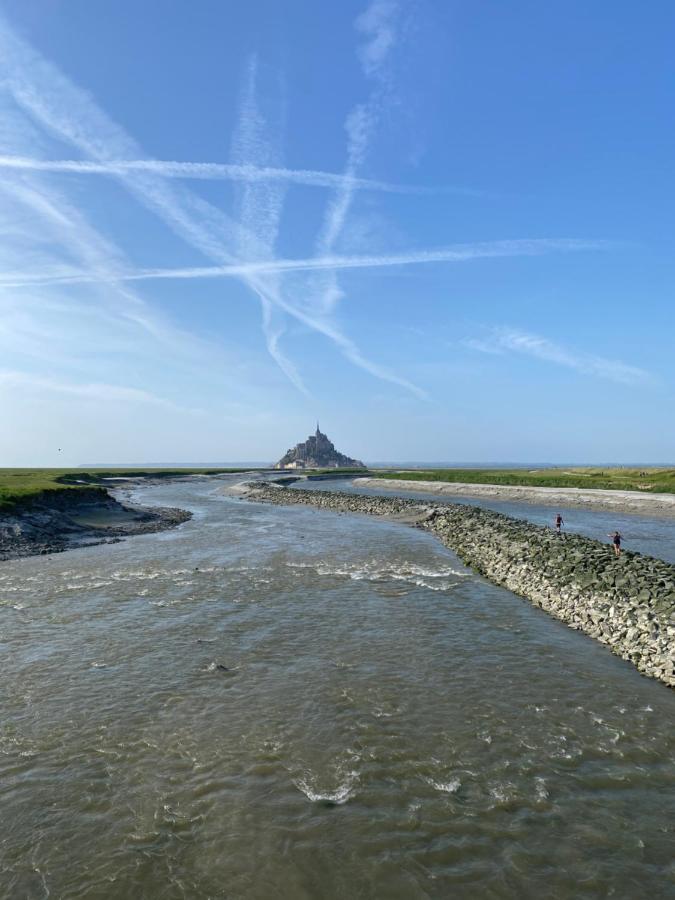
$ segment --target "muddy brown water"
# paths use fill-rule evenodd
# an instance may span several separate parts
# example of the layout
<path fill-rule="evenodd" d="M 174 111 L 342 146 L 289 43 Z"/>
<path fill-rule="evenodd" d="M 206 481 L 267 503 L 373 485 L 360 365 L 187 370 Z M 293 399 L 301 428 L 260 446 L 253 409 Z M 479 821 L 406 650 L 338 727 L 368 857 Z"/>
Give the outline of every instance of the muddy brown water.
<path fill-rule="evenodd" d="M 0 566 L 0 801 L 0 897 L 15 898 L 471 898 L 675 897 L 675 693 L 645 678 L 597 644 L 471 573 L 430 535 L 394 523 L 297 507 L 278 509 L 219 495 L 220 480 L 166 485 L 136 491 L 137 501 L 192 509 L 196 517 L 174 531 Z"/>

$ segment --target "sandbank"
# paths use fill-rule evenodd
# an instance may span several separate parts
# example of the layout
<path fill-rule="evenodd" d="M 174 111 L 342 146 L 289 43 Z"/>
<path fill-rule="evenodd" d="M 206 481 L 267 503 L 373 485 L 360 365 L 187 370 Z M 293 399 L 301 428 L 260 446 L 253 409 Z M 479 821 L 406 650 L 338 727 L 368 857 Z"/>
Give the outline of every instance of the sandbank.
<path fill-rule="evenodd" d="M 548 505 L 558 507 L 602 509 L 615 512 L 657 516 L 675 517 L 675 494 L 663 493 L 644 493 L 622 490 L 520 486 L 408 480 L 363 477 L 354 479 L 353 483 L 355 487 L 373 488 L 391 491 L 429 493 L 459 497 L 467 497 Z"/>

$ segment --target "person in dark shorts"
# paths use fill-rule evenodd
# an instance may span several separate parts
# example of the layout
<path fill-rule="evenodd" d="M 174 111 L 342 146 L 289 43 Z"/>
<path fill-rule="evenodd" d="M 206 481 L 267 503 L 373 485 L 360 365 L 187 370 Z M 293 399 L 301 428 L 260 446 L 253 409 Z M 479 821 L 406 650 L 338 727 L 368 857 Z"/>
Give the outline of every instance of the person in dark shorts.
<path fill-rule="evenodd" d="M 615 556 L 620 556 L 621 550 L 621 544 L 622 538 L 621 534 L 617 531 L 612 534 L 607 535 L 612 539 L 612 543 L 614 548 Z"/>
<path fill-rule="evenodd" d="M 561 530 L 564 523 L 561 514 L 557 514 L 555 520 L 555 528 L 557 533 L 561 535 Z"/>

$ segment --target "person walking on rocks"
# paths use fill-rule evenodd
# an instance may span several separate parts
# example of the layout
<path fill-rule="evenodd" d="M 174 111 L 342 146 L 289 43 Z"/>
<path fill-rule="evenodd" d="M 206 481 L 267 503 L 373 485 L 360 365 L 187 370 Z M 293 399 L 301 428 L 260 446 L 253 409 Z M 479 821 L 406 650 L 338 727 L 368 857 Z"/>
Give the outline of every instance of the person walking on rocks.
<path fill-rule="evenodd" d="M 558 513 L 555 520 L 555 529 L 558 534 L 562 534 L 561 530 L 564 523 L 562 516 Z"/>
<path fill-rule="evenodd" d="M 621 553 L 621 544 L 622 538 L 621 534 L 617 531 L 612 534 L 607 535 L 612 538 L 612 543 L 614 548 L 615 556 L 619 557 Z"/>

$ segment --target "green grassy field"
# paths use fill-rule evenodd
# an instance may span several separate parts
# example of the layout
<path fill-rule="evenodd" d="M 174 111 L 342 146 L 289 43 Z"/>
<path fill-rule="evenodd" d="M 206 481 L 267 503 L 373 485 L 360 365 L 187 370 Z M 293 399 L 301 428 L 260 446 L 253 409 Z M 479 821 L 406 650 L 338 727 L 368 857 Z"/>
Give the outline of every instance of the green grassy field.
<path fill-rule="evenodd" d="M 0 468 L 0 510 L 9 511 L 40 499 L 48 497 L 50 492 L 60 492 L 78 490 L 85 488 L 100 487 L 102 491 L 110 484 L 101 480 L 106 478 L 127 477 L 140 477 L 157 478 L 196 474 L 221 474 L 251 471 L 247 469 L 151 469 L 89 470 L 67 469 L 20 469 Z"/>
<path fill-rule="evenodd" d="M 370 477 L 404 480 L 442 481 L 459 483 L 556 487 L 572 487 L 675 493 L 675 468 L 651 468 L 641 469 L 617 467 L 603 469 L 587 467 L 565 469 L 451 469 L 405 470 L 369 472 Z M 128 477 L 162 478 L 189 475 L 238 473 L 252 470 L 230 468 L 208 469 L 121 469 L 99 470 L 57 469 L 0 469 L 0 511 L 8 512 L 39 499 L 43 500 L 53 491 L 62 492 L 97 487 L 103 490 L 111 484 L 102 480 L 107 478 Z M 325 469 L 321 470 L 302 470 L 302 474 L 361 474 L 365 470 Z"/>
<path fill-rule="evenodd" d="M 403 480 L 436 481 L 477 484 L 516 485 L 539 487 L 567 487 L 615 490 L 630 490 L 652 493 L 660 492 L 675 493 L 675 468 L 647 468 L 643 469 L 618 467 L 604 468 L 579 467 L 581 468 L 557 469 L 446 469 L 395 471 L 371 473 L 374 477 Z"/>
<path fill-rule="evenodd" d="M 189 475 L 235 474 L 254 470 L 249 468 L 141 469 L 82 470 L 78 469 L 24 469 L 0 468 L 0 511 L 8 512 L 35 501 L 47 499 L 50 492 L 60 492 L 99 487 L 103 491 L 112 484 L 103 480 L 107 478 L 130 477 L 165 478 Z M 342 474 L 347 472 L 357 474 L 364 470 L 350 469 L 319 469 L 315 470 L 301 470 L 302 474 Z"/>

